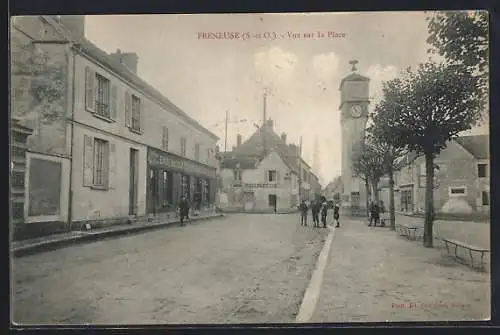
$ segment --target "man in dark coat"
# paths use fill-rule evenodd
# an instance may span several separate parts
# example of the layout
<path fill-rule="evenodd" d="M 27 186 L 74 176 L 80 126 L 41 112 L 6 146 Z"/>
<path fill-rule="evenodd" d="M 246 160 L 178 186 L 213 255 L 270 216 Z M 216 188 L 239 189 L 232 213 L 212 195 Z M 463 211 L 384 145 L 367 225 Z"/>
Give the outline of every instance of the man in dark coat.
<path fill-rule="evenodd" d="M 299 207 L 301 215 L 301 226 L 307 226 L 307 221 L 308 207 L 305 201 L 306 200 L 302 200 L 302 201 Z"/>
<path fill-rule="evenodd" d="M 335 226 L 336 228 L 340 227 L 339 220 L 339 214 L 340 208 L 339 204 L 335 204 L 334 207 L 334 219 L 336 222 L 336 226 Z"/>
<path fill-rule="evenodd" d="M 374 202 L 372 202 L 370 206 L 370 221 L 368 226 L 371 226 L 373 221 L 373 226 L 376 226 L 378 221 L 379 221 L 379 205 Z"/>
<path fill-rule="evenodd" d="M 189 204 L 186 197 L 184 196 L 183 196 L 180 201 L 179 206 L 180 224 L 183 225 L 184 225 L 184 221 L 185 219 L 189 220 Z"/>
<path fill-rule="evenodd" d="M 327 226 L 326 221 L 327 221 L 328 205 L 328 204 L 325 197 L 322 198 L 321 209 L 321 220 L 324 228 L 328 227 Z"/>
<path fill-rule="evenodd" d="M 315 200 L 312 205 L 311 209 L 312 213 L 314 227 L 319 227 L 319 218 L 320 204 L 318 200 Z"/>

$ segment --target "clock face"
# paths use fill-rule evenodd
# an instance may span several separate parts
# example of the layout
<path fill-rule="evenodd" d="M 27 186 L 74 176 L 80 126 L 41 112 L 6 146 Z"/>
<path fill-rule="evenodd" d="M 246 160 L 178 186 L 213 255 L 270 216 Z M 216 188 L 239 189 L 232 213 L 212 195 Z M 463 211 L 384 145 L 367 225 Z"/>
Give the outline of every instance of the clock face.
<path fill-rule="evenodd" d="M 361 105 L 353 105 L 351 108 L 351 115 L 355 118 L 357 118 L 361 116 L 363 110 Z"/>

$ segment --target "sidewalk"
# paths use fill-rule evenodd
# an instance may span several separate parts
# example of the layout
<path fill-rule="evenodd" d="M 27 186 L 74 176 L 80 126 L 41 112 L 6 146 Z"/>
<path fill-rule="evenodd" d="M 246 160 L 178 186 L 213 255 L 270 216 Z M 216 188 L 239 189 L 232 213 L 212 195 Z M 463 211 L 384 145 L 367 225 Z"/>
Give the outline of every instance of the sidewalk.
<path fill-rule="evenodd" d="M 145 218 L 130 224 L 123 224 L 100 228 L 87 231 L 75 231 L 32 239 L 17 241 L 11 243 L 11 251 L 14 256 L 19 257 L 31 254 L 55 249 L 78 243 L 87 242 L 109 237 L 122 235 L 160 228 L 179 222 L 179 217 L 164 218 L 160 217 L 154 218 L 151 223 Z M 225 216 L 224 215 L 210 211 L 211 212 L 201 213 L 197 216 L 192 217 L 191 221 L 195 221 Z"/>
<path fill-rule="evenodd" d="M 386 228 L 368 227 L 365 221 L 344 219 L 341 227 L 335 230 L 328 261 L 325 271 L 320 294 L 314 314 L 309 322 L 318 323 L 327 322 L 446 321 L 487 320 L 490 316 L 490 277 L 488 273 L 479 273 L 444 256 L 439 249 L 424 248 L 421 242 L 408 241 Z"/>

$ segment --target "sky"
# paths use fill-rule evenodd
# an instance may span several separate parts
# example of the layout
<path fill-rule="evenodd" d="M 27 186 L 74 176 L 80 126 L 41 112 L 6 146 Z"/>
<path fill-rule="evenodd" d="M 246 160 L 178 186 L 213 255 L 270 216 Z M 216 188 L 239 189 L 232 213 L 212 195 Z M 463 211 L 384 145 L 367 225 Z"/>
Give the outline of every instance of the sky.
<path fill-rule="evenodd" d="M 224 121 L 227 110 L 229 114 L 227 150 L 231 150 L 239 133 L 245 141 L 256 129 L 254 125 L 261 125 L 263 116 L 263 91 L 268 90 L 266 114 L 274 121 L 275 133 L 287 133 L 287 142 L 298 143 L 302 136 L 303 156 L 308 163 L 319 167 L 318 173 L 323 186 L 341 173 L 341 132 L 339 104 L 340 100 L 339 86 L 341 79 L 350 73 L 349 60 L 358 59 L 358 72 L 370 78 L 371 109 L 381 97 L 381 83 L 395 77 L 401 70 L 427 60 L 427 24 L 424 12 L 364 12 L 355 13 L 265 14 L 195 14 L 86 16 L 86 37 L 106 52 L 111 53 L 119 49 L 123 52 L 135 52 L 138 56 L 138 75 L 162 93 L 175 104 L 221 138 L 220 147 L 224 149 Z M 204 33 L 230 32 L 248 33 L 249 39 L 200 39 L 199 34 Z M 290 38 L 289 34 L 313 33 L 315 38 Z M 318 161 L 312 162 L 315 138 L 318 144 Z M 477 129 L 473 133 L 484 133 L 486 129 Z"/>

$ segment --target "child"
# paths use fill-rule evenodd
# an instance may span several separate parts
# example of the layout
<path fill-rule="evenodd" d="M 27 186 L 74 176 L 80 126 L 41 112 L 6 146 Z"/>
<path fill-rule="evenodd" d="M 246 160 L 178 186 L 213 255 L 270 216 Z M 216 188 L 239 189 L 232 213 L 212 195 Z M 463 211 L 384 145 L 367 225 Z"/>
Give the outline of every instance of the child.
<path fill-rule="evenodd" d="M 301 216 L 301 226 L 307 226 L 307 219 L 308 207 L 305 201 L 306 200 L 302 200 L 302 201 L 299 207 L 300 208 Z"/>

